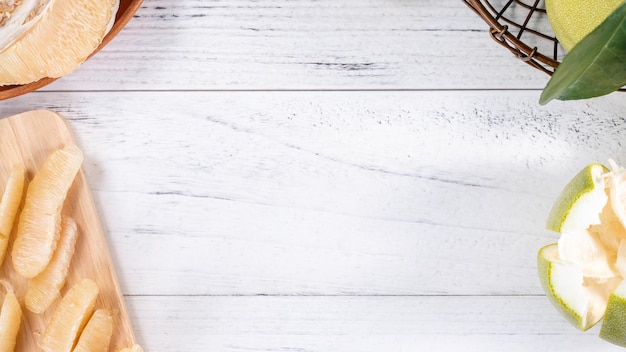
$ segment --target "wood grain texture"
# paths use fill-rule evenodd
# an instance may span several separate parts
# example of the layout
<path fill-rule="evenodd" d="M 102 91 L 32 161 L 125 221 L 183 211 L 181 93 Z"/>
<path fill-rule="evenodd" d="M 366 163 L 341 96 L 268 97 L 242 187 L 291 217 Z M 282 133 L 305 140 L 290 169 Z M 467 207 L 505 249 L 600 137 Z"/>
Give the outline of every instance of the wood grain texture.
<path fill-rule="evenodd" d="M 535 255 L 540 246 L 556 241 L 556 235 L 543 230 L 549 207 L 569 178 L 589 162 L 614 158 L 624 164 L 622 98 L 613 95 L 600 100 L 538 107 L 537 92 L 452 92 L 187 92 L 83 93 L 79 94 L 39 93 L 1 105 L 6 112 L 30 106 L 53 108 L 68 117 L 86 154 L 85 168 L 105 224 L 126 293 L 143 295 L 230 294 L 321 295 L 421 295 L 426 294 L 483 295 L 542 294 L 536 275 Z"/>
<path fill-rule="evenodd" d="M 146 0 L 128 26 L 108 46 L 76 72 L 35 93 L 0 103 L 0 118 L 34 109 L 52 109 L 66 117 L 85 155 L 84 172 L 92 190 L 137 339 L 149 351 L 303 352 L 410 351 L 618 351 L 597 337 L 597 330 L 579 333 L 557 314 L 544 296 L 536 277 L 536 250 L 558 237 L 542 228 L 550 205 L 571 176 L 588 163 L 613 158 L 626 165 L 624 102 L 622 94 L 586 101 L 537 105 L 540 91 L 548 77 L 522 64 L 490 39 L 485 24 L 460 1 L 368 0 L 314 1 L 250 0 Z"/>
<path fill-rule="evenodd" d="M 529 67 L 489 38 L 487 25 L 461 1 L 413 0 L 389 1 L 382 0 L 300 1 L 265 0 L 259 1 L 240 1 L 199 0 L 176 2 L 169 0 L 156 0 L 144 3 L 127 27 L 103 50 L 74 73 L 45 88 L 49 90 L 234 90 L 353 89 L 427 89 L 542 88 L 547 82 L 548 76 Z"/>
<path fill-rule="evenodd" d="M 472 352 L 495 351 L 553 351 L 557 352 L 588 351 L 616 352 L 623 350 L 605 342 L 597 337 L 598 327 L 583 333 L 570 326 L 555 310 L 544 297 L 502 296 L 498 297 L 448 297 L 442 296 L 418 297 L 190 297 L 128 297 L 132 318 L 139 322 L 137 334 L 144 337 L 146 349 L 156 352 L 181 352 L 198 349 L 231 352 L 258 351 L 387 351 L 468 351 Z"/>
<path fill-rule="evenodd" d="M 90 278 L 98 284 L 100 291 L 96 304 L 96 308 L 108 308 L 115 312 L 115 328 L 111 343 L 111 351 L 117 351 L 123 347 L 131 345 L 135 340 L 131 324 L 124 303 L 101 224 L 85 177 L 81 170 L 77 176 L 66 198 L 63 209 L 64 214 L 72 217 L 78 225 L 79 236 L 65 287 L 62 291 L 62 295 L 74 284 L 84 278 Z M 76 143 L 68 124 L 58 115 L 48 111 L 39 110 L 27 112 L 4 119 L 0 121 L 0 140 L 2 144 L 0 151 L 0 180 L 6 180 L 13 164 L 21 163 L 25 166 L 30 180 L 50 153 L 66 145 Z M 23 307 L 24 315 L 15 351 L 33 351 L 37 349 L 38 339 L 58 304 L 57 300 L 42 314 L 35 314 L 28 311 Z M 11 262 L 11 258 L 8 254 L 1 268 L 2 277 L 11 283 L 19 300 L 23 298 L 29 282 L 14 271 Z"/>

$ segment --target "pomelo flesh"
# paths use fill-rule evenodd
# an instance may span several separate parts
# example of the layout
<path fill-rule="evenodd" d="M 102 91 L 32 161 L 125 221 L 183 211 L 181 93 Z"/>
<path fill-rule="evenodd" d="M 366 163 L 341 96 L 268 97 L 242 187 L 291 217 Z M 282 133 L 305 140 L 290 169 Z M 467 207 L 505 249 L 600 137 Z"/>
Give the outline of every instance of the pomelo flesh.
<path fill-rule="evenodd" d="M 602 318 L 606 304 L 606 300 L 601 299 L 602 295 L 592 292 L 597 288 L 585 285 L 585 279 L 581 272 L 575 265 L 561 261 L 558 256 L 558 244 L 551 244 L 544 247 L 539 251 L 537 259 L 539 277 L 544 291 L 551 302 L 560 313 L 574 326 L 580 330 L 584 331 L 590 328 L 600 321 Z"/>
<path fill-rule="evenodd" d="M 556 201 L 548 219 L 547 228 L 560 233 L 558 242 L 544 247 L 539 251 L 537 259 L 539 277 L 546 296 L 560 313 L 574 326 L 581 330 L 586 330 L 604 319 L 600 332 L 600 337 L 614 344 L 626 347 L 626 265 L 626 184 L 626 170 L 610 160 L 611 170 L 600 164 L 591 164 L 582 170 L 570 181 Z"/>
<path fill-rule="evenodd" d="M 18 37 L 3 47 L 0 39 L 0 85 L 11 85 L 32 83 L 46 77 L 57 78 L 70 73 L 86 60 L 93 51 L 99 46 L 112 24 L 119 6 L 119 0 L 47 0 L 47 5 L 32 23 L 26 28 L 5 28 L 6 35 Z M 0 25 L 0 37 L 4 31 Z"/>

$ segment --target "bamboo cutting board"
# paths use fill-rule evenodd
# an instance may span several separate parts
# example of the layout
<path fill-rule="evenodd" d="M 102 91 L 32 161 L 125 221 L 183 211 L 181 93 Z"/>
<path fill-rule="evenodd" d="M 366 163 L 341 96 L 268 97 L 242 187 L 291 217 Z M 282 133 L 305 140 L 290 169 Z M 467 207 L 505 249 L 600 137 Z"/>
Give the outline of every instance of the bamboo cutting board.
<path fill-rule="evenodd" d="M 78 226 L 79 235 L 66 283 L 61 291 L 62 295 L 75 283 L 84 278 L 90 278 L 98 284 L 100 292 L 95 308 L 107 308 L 113 310 L 114 330 L 109 351 L 118 351 L 135 343 L 135 339 L 104 234 L 87 180 L 81 168 L 69 192 L 63 207 L 63 213 L 74 218 Z M 23 163 L 27 170 L 27 179 L 30 180 L 50 153 L 68 144 L 76 144 L 70 127 L 62 117 L 54 112 L 42 110 L 27 112 L 0 120 L 0 192 L 3 192 L 11 168 L 14 163 Z M 16 348 L 16 352 L 29 352 L 38 351 L 39 338 L 57 305 L 58 300 L 40 315 L 29 312 L 24 306 L 23 298 L 28 282 L 13 270 L 10 254 L 11 246 L 9 246 L 6 258 L 0 270 L 1 278 L 10 280 L 22 306 L 23 316 Z M 0 300 L 4 299 L 4 290 L 0 289 Z M 14 226 L 11 243 L 14 239 L 16 226 Z"/>

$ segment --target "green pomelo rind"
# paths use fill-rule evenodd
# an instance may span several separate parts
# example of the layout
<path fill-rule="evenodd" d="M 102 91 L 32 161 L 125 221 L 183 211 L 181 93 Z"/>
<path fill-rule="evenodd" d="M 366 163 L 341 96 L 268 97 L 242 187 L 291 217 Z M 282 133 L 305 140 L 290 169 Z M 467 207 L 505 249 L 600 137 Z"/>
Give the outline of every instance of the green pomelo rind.
<path fill-rule="evenodd" d="M 550 302 L 563 317 L 579 330 L 587 330 L 591 326 L 584 326 L 583 321 L 583 316 L 576 312 L 573 308 L 569 307 L 569 303 L 564 300 L 560 293 L 556 292 L 553 284 L 552 283 L 556 263 L 548 259 L 552 255 L 548 254 L 553 252 L 555 256 L 558 251 L 558 246 L 555 242 L 540 249 L 537 255 L 537 269 L 543 290 L 550 301 Z"/>
<path fill-rule="evenodd" d="M 555 201 L 547 220 L 546 229 L 560 233 L 568 229 L 563 225 L 567 223 L 568 217 L 575 207 L 584 204 L 591 204 L 592 208 L 598 208 L 585 210 L 590 212 L 590 217 L 597 210 L 596 214 L 599 214 L 605 204 L 594 204 L 599 195 L 601 198 L 605 193 L 603 185 L 599 186 L 596 182 L 598 176 L 610 171 L 607 167 L 598 163 L 592 163 L 583 169 L 568 183 Z M 581 220 L 572 218 L 572 222 L 577 222 Z"/>
<path fill-rule="evenodd" d="M 624 282 L 610 295 L 606 311 L 599 335 L 602 339 L 619 346 L 626 347 L 626 282 Z"/>

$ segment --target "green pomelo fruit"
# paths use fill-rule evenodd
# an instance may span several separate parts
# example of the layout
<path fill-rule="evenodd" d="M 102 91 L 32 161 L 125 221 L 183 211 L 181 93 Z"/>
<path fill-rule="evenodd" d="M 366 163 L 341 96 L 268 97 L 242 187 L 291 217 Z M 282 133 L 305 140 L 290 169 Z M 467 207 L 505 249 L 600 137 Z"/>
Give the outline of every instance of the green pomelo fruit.
<path fill-rule="evenodd" d="M 557 38 L 564 48 L 569 51 L 579 42 L 603 22 L 624 0 L 546 0 L 545 3 L 548 19 Z"/>

